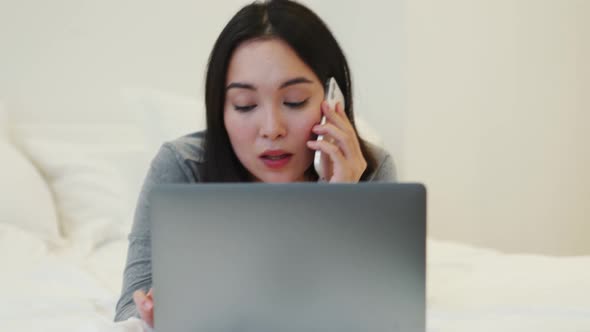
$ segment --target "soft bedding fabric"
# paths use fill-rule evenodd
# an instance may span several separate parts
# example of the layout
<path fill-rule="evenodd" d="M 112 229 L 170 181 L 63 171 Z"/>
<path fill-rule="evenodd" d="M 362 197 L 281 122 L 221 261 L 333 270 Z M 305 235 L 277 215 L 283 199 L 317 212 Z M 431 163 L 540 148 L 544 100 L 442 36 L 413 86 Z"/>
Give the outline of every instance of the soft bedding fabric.
<path fill-rule="evenodd" d="M 590 302 L 587 297 L 590 292 L 590 256 L 570 257 L 554 257 L 526 254 L 504 254 L 494 250 L 477 248 L 465 245 L 430 240 L 428 251 L 428 285 L 427 290 L 429 331 L 536 331 L 590 331 Z"/>
<path fill-rule="evenodd" d="M 52 244 L 57 245 L 62 241 L 59 224 L 53 198 L 50 189 L 40 173 L 20 151 L 11 143 L 0 136 L 0 162 L 1 166 L 0 177 L 0 223 L 12 224 L 24 230 L 34 233 Z"/>
<path fill-rule="evenodd" d="M 36 169 L 22 152 L 12 143 L 8 121 L 8 117 L 4 110 L 2 102 L 0 101 L 0 201 L 0 223 L 10 224 L 35 234 L 54 245 L 60 244 L 62 240 L 56 211 L 50 188 L 44 180 L 41 173 Z"/>
<path fill-rule="evenodd" d="M 590 331 L 590 305 L 587 297 L 590 292 L 590 257 L 548 257 L 532 255 L 509 255 L 486 249 L 480 249 L 458 244 L 428 240 L 428 332 L 495 331 L 541 331 Z M 82 254 L 73 248 L 51 249 L 35 234 L 9 224 L 0 223 L 0 260 L 4 268 L 0 278 L 0 331 L 99 331 L 122 332 L 142 331 L 144 327 L 140 321 L 133 319 L 118 323 L 113 322 L 115 303 L 120 291 L 121 278 L 127 242 L 123 239 L 103 244 L 88 254 Z"/>
<path fill-rule="evenodd" d="M 30 160 L 29 167 L 38 169 L 43 175 L 47 187 L 51 187 L 55 209 L 59 217 L 59 226 L 67 243 L 76 245 L 78 250 L 88 252 L 103 242 L 118 238 L 124 238 L 130 228 L 134 208 L 142 181 L 149 165 L 150 156 L 146 154 L 145 146 L 139 137 L 140 133 L 131 126 L 102 124 L 71 125 L 49 124 L 31 124 L 16 126 L 12 129 L 15 134 L 15 144 Z M 32 199 L 30 205 L 36 205 L 39 200 Z M 49 220 L 40 217 L 38 221 Z"/>
<path fill-rule="evenodd" d="M 133 205 L 132 201 L 125 201 L 129 196 L 122 185 L 123 181 L 117 170 L 107 163 L 97 158 L 93 158 L 86 150 L 88 146 L 80 146 L 75 143 L 55 140 L 28 139 L 23 141 L 23 146 L 37 167 L 43 171 L 50 186 L 55 194 L 61 227 L 66 237 L 75 241 L 93 246 L 98 244 L 115 236 L 119 236 L 124 233 L 123 227 L 127 217 L 124 207 Z"/>

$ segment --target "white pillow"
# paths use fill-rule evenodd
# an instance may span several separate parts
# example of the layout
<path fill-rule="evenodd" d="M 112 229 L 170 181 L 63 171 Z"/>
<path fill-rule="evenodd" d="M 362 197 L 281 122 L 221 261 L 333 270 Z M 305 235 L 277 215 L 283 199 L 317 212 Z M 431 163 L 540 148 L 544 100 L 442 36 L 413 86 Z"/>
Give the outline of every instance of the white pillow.
<path fill-rule="evenodd" d="M 31 163 L 15 146 L 5 139 L 0 138 L 0 152 L 2 168 L 0 175 L 0 223 L 8 223 L 30 232 L 54 246 L 61 245 L 62 241 L 56 211 L 51 193 L 46 183 L 39 172 Z"/>
<path fill-rule="evenodd" d="M 136 124 L 121 122 L 123 123 L 110 123 L 94 124 L 80 123 L 58 124 L 32 123 L 16 125 L 14 129 L 15 138 L 27 151 L 27 146 L 43 140 L 46 144 L 61 146 L 65 143 L 77 155 L 83 154 L 89 161 L 96 160 L 98 164 L 108 164 L 113 170 L 112 174 L 116 174 L 116 180 L 123 181 L 122 186 L 126 188 L 129 200 L 136 201 L 141 186 L 155 152 L 148 150 L 144 137 L 143 128 Z M 134 206 L 126 208 L 133 210 Z"/>
<path fill-rule="evenodd" d="M 206 119 L 204 102 L 194 97 L 182 96 L 157 90 L 134 88 L 127 88 L 121 90 L 122 97 L 128 108 L 135 116 L 139 120 L 138 123 L 143 130 L 145 139 L 150 154 L 154 155 L 163 143 L 193 132 L 204 130 L 206 127 Z"/>
<path fill-rule="evenodd" d="M 56 197 L 56 204 L 61 226 L 64 234 L 73 245 L 77 246 L 82 254 L 109 240 L 122 238 L 129 230 L 131 209 L 134 205 L 133 198 L 130 194 L 121 171 L 109 163 L 105 155 L 118 148 L 116 145 L 79 143 L 42 137 L 21 137 L 20 141 L 24 149 L 45 176 Z"/>

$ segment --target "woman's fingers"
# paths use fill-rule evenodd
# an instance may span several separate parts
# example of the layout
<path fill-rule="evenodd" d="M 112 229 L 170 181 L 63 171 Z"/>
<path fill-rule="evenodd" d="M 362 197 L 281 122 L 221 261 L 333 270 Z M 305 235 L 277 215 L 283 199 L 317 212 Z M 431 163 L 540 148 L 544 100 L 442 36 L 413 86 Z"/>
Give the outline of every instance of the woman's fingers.
<path fill-rule="evenodd" d="M 327 119 L 326 123 L 322 125 L 317 125 L 312 128 L 313 132 L 318 135 L 325 135 L 324 140 L 318 141 L 308 141 L 307 146 L 314 150 L 319 150 L 329 157 L 333 167 L 330 178 L 326 179 L 332 182 L 358 182 L 366 168 L 367 164 L 361 150 L 359 141 L 354 128 L 344 112 L 343 106 L 339 103 L 336 105 L 336 109 L 330 109 L 328 102 L 323 102 L 321 107 L 323 113 Z"/>
<path fill-rule="evenodd" d="M 149 326 L 153 327 L 153 309 L 154 305 L 152 297 L 152 290 L 149 291 L 147 296 L 143 290 L 138 290 L 133 293 L 133 298 L 136 305 L 137 310 L 140 315 L 141 319 L 146 322 Z"/>
<path fill-rule="evenodd" d="M 330 180 L 332 180 L 336 174 L 340 174 L 344 170 L 346 169 L 346 159 L 342 152 L 340 148 L 334 144 L 326 141 L 325 140 L 321 141 L 312 140 L 307 142 L 308 147 L 314 150 L 320 150 L 329 156 L 332 162 L 333 168 Z"/>
<path fill-rule="evenodd" d="M 327 118 L 328 122 L 332 123 L 339 128 L 345 131 L 354 131 L 352 125 L 348 119 L 342 107 L 342 104 L 338 103 L 334 109 L 330 109 L 328 102 L 324 101 L 321 105 L 322 112 Z"/>
<path fill-rule="evenodd" d="M 347 158 L 353 156 L 357 152 L 358 144 L 358 140 L 356 139 L 356 135 L 348 133 L 330 123 L 327 123 L 323 125 L 315 125 L 312 129 L 315 134 L 322 135 L 327 135 L 335 140 L 335 144 L 339 147 Z"/>

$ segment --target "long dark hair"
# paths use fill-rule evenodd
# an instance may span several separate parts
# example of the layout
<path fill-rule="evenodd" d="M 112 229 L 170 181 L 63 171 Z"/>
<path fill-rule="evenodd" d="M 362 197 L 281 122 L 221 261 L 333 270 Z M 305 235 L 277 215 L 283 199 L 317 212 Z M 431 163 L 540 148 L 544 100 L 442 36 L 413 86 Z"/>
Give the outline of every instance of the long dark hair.
<path fill-rule="evenodd" d="M 206 80 L 205 102 L 206 106 L 207 128 L 205 139 L 205 153 L 202 173 L 204 182 L 242 182 L 249 181 L 250 175 L 234 153 L 224 122 L 225 87 L 228 67 L 234 50 L 243 42 L 254 39 L 269 38 L 277 38 L 285 41 L 312 70 L 323 84 L 331 77 L 335 78 L 345 97 L 345 113 L 354 125 L 352 87 L 349 68 L 345 57 L 338 43 L 326 25 L 318 16 L 305 6 L 289 0 L 270 0 L 262 3 L 256 2 L 242 8 L 227 24 L 216 41 L 209 58 Z M 368 165 L 360 181 L 362 181 L 377 168 L 375 158 L 370 152 L 365 141 L 359 139 L 362 152 Z M 312 164 L 306 173 L 317 180 Z"/>

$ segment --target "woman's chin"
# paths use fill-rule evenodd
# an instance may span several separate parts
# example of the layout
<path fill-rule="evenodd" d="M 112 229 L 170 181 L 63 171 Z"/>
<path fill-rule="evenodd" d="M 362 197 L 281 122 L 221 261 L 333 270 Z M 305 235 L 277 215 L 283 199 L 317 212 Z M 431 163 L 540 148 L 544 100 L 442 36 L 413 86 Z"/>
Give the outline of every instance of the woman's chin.
<path fill-rule="evenodd" d="M 292 174 L 285 172 L 272 172 L 274 173 L 270 173 L 262 174 L 258 177 L 259 181 L 266 183 L 287 183 L 298 182 L 302 180 L 298 179 L 303 177 L 297 177 Z"/>

